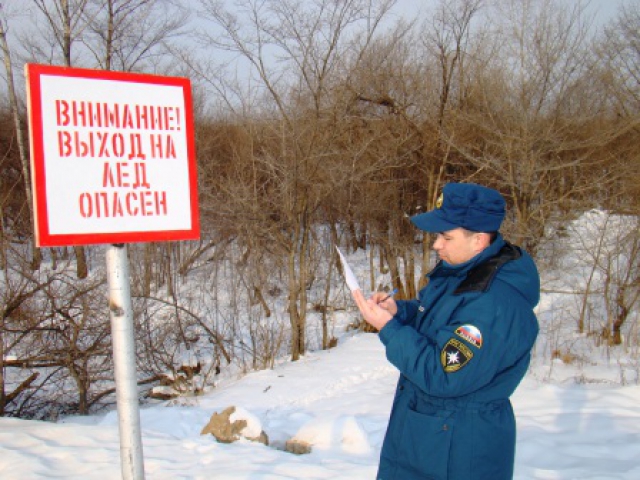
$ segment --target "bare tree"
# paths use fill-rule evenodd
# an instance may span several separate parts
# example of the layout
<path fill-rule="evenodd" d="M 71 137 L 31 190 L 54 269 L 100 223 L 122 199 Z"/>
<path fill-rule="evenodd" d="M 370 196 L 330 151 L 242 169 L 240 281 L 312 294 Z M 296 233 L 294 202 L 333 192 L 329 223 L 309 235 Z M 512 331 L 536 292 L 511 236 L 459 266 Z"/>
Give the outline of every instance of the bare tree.
<path fill-rule="evenodd" d="M 11 365 L 13 356 L 12 347 L 20 337 L 13 327 L 13 321 L 27 313 L 29 303 L 42 289 L 47 287 L 48 283 L 42 284 L 29 282 L 26 278 L 10 275 L 8 266 L 3 275 L 2 303 L 3 307 L 0 313 L 0 416 L 4 416 L 10 410 L 9 405 L 15 402 L 23 394 L 33 388 L 36 380 L 39 376 L 39 372 L 30 372 L 22 377 L 12 376 L 11 380 L 7 380 L 5 372 Z M 15 378 L 20 379 L 15 382 Z"/>
<path fill-rule="evenodd" d="M 170 0 L 91 0 L 84 13 L 88 25 L 87 34 L 82 37 L 83 44 L 91 53 L 98 67 L 104 70 L 135 71 L 152 68 L 157 64 L 167 59 L 167 42 L 183 35 L 182 28 L 187 24 L 188 12 L 180 3 Z"/>
<path fill-rule="evenodd" d="M 459 181 L 464 180 L 468 173 L 454 167 L 451 157 L 451 149 L 446 139 L 456 136 L 456 123 L 453 119 L 458 111 L 464 108 L 465 96 L 467 92 L 467 60 L 473 53 L 470 46 L 475 34 L 473 27 L 484 4 L 484 0 L 457 0 L 453 2 L 442 0 L 436 7 L 431 22 L 425 24 L 423 30 L 422 45 L 427 55 L 427 63 L 426 70 L 433 70 L 440 78 L 431 78 L 431 85 L 425 85 L 426 88 L 434 88 L 438 90 L 434 105 L 426 104 L 430 111 L 435 110 L 434 114 L 426 115 L 423 121 L 432 126 L 427 130 L 436 140 L 426 138 L 422 141 L 426 147 L 419 171 L 425 178 L 425 198 L 423 198 L 423 207 L 429 209 L 433 207 L 444 183 L 453 178 Z M 424 233 L 422 242 L 423 248 L 421 269 L 424 276 L 430 268 L 428 250 L 431 237 Z M 428 100 L 432 95 L 426 92 L 425 96 Z"/>
<path fill-rule="evenodd" d="M 0 3 L 0 47 L 2 51 L 5 68 L 7 76 L 7 83 L 10 106 L 18 148 L 28 208 L 31 225 L 34 225 L 33 207 L 31 202 L 32 196 L 30 180 L 30 172 L 28 155 L 26 149 L 22 127 L 20 119 L 20 114 L 18 100 L 14 83 L 14 78 L 11 57 L 11 53 L 7 39 L 7 21 Z M 32 238 L 32 257 L 31 268 L 35 270 L 39 268 L 42 260 L 41 253 L 35 244 L 35 235 Z"/>
<path fill-rule="evenodd" d="M 463 181 L 469 173 L 453 163 L 447 138 L 456 137 L 456 118 L 458 109 L 463 109 L 468 81 L 465 70 L 475 33 L 472 27 L 478 16 L 483 2 L 476 0 L 459 0 L 454 2 L 438 2 L 430 17 L 416 28 L 417 23 L 412 25 L 400 24 L 367 52 L 350 86 L 357 94 L 360 117 L 384 126 L 390 137 L 384 139 L 387 146 L 386 156 L 393 160 L 379 173 L 386 183 L 380 183 L 372 193 L 373 198 L 384 198 L 388 207 L 402 214 L 390 215 L 384 211 L 379 218 L 369 223 L 373 244 L 380 247 L 382 262 L 388 265 L 394 286 L 399 290 L 398 298 L 411 298 L 415 296 L 420 285 L 415 282 L 415 230 L 406 217 L 430 208 L 434 205 L 443 183 L 452 177 Z M 425 273 L 431 268 L 429 250 L 430 235 L 424 234 L 422 240 L 421 273 Z M 387 192 L 381 193 L 383 185 L 389 188 Z M 363 201 L 364 206 L 372 201 L 368 199 Z"/>
<path fill-rule="evenodd" d="M 336 133 L 327 115 L 331 110 L 331 90 L 349 51 L 362 52 L 370 45 L 374 33 L 393 2 L 349 1 L 323 1 L 310 5 L 302 5 L 297 2 L 282 0 L 263 4 L 247 1 L 239 2 L 234 13 L 223 8 L 220 2 L 202 1 L 202 16 L 220 29 L 219 37 L 203 31 L 200 38 L 204 45 L 228 51 L 243 58 L 256 76 L 256 87 L 265 93 L 259 97 L 263 105 L 250 113 L 272 119 L 270 123 L 265 122 L 248 127 L 254 146 L 249 152 L 248 164 L 252 166 L 251 187 L 233 195 L 242 217 L 253 218 L 248 222 L 237 219 L 249 236 L 260 241 L 259 248 L 266 248 L 284 259 L 283 267 L 288 273 L 288 309 L 291 333 L 291 356 L 296 361 L 306 350 L 306 318 L 308 299 L 307 293 L 313 279 L 311 271 L 312 229 L 320 211 L 321 201 L 337 187 L 317 180 L 331 154 L 331 142 Z"/>
<path fill-rule="evenodd" d="M 31 0 L 32 5 L 42 14 L 46 27 L 39 32 L 40 37 L 32 35 L 23 38 L 24 46 L 29 52 L 31 59 L 38 62 L 54 64 L 60 63 L 66 66 L 74 66 L 76 62 L 73 57 L 73 45 L 80 41 L 88 25 L 86 20 L 85 13 L 89 0 Z"/>
<path fill-rule="evenodd" d="M 32 0 L 33 3 L 43 15 L 49 29 L 50 39 L 60 52 L 63 65 L 69 67 L 73 65 L 72 50 L 73 44 L 80 39 L 87 27 L 87 23 L 84 18 L 84 14 L 88 0 Z M 76 261 L 77 276 L 81 279 L 86 278 L 88 274 L 88 268 L 85 247 L 81 246 L 74 246 Z M 27 42 L 31 47 L 32 54 L 42 50 L 37 49 L 36 44 L 32 42 Z M 50 62 L 55 60 L 50 56 L 47 58 Z"/>
<path fill-rule="evenodd" d="M 599 59 L 608 74 L 610 92 L 615 102 L 615 106 L 621 114 L 627 117 L 637 115 L 640 103 L 640 66 L 639 62 L 640 56 L 640 6 L 636 4 L 629 4 L 623 6 L 618 16 L 607 26 L 599 43 Z"/>
<path fill-rule="evenodd" d="M 612 170 L 618 173 L 622 188 L 607 191 L 608 196 L 613 198 L 612 206 L 633 213 L 640 212 L 640 185 L 636 180 L 640 174 L 640 167 L 637 138 L 640 131 L 638 120 L 640 109 L 640 5 L 629 3 L 622 8 L 618 15 L 606 28 L 597 45 L 597 63 L 594 68 L 606 93 L 606 111 L 610 111 L 616 127 L 615 151 L 611 154 Z"/>
<path fill-rule="evenodd" d="M 597 163 L 597 150 L 611 138 L 611 131 L 601 131 L 595 135 L 593 122 L 597 104 L 597 96 L 585 95 L 589 88 L 590 54 L 592 47 L 589 27 L 591 21 L 580 3 L 566 8 L 548 0 L 521 2 L 506 0 L 492 17 L 495 21 L 490 27 L 496 43 L 478 50 L 472 58 L 474 75 L 466 108 L 458 118 L 458 125 L 464 125 L 466 146 L 451 135 L 449 143 L 461 160 L 473 167 L 477 179 L 502 191 L 508 200 L 510 215 L 505 223 L 513 240 L 534 253 L 546 225 L 555 214 L 575 208 L 570 202 L 585 198 L 590 190 L 595 192 L 595 184 L 584 175 L 589 166 Z M 492 56 L 482 56 L 483 52 L 490 52 Z"/>

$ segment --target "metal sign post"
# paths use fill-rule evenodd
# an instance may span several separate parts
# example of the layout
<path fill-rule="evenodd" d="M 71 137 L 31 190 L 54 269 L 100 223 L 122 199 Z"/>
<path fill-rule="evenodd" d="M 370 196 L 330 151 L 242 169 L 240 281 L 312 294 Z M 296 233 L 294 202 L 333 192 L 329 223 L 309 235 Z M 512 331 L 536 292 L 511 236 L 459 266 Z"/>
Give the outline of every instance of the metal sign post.
<path fill-rule="evenodd" d="M 135 346 L 133 323 L 133 311 L 130 292 L 127 250 L 123 244 L 108 246 L 106 257 L 109 292 L 109 305 L 111 324 L 114 369 L 115 377 L 120 438 L 120 448 L 122 479 L 127 480 L 144 480 L 144 470 L 136 375 Z"/>

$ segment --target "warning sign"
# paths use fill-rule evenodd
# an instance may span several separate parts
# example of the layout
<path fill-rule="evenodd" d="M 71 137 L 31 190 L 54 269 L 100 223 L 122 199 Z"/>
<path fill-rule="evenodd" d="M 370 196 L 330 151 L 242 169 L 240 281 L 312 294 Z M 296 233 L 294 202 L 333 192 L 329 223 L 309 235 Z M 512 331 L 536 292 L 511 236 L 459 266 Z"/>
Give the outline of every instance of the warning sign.
<path fill-rule="evenodd" d="M 189 79 L 28 64 L 26 68 L 30 127 L 32 181 L 33 185 L 36 238 L 37 246 L 57 246 L 99 243 L 116 243 L 199 239 L 199 222 L 192 111 L 191 89 Z"/>

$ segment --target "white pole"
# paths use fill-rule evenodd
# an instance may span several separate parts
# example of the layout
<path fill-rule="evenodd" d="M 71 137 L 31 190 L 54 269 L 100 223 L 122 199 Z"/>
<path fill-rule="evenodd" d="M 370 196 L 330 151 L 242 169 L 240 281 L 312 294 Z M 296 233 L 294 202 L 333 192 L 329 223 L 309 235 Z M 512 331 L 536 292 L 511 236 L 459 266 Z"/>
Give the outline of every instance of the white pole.
<path fill-rule="evenodd" d="M 130 292 L 127 250 L 123 244 L 109 246 L 107 252 L 107 273 L 109 289 L 109 304 L 116 389 L 117 407 L 119 422 L 121 466 L 123 480 L 144 480 L 144 471 L 136 372 L 134 331 L 133 326 L 133 311 Z"/>

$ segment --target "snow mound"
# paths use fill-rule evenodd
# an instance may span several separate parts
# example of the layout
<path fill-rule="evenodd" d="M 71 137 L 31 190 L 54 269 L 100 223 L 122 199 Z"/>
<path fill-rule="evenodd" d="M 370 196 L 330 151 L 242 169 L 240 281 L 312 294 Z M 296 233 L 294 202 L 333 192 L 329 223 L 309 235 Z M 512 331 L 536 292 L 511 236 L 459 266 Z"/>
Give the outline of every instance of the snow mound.
<path fill-rule="evenodd" d="M 263 430 L 262 424 L 258 417 L 242 407 L 235 407 L 235 411 L 230 415 L 229 419 L 231 423 L 242 420 L 246 421 L 246 427 L 239 433 L 246 438 L 259 438 Z"/>
<path fill-rule="evenodd" d="M 356 418 L 350 415 L 343 415 L 333 418 L 321 418 L 312 420 L 303 425 L 294 436 L 293 440 L 310 444 L 315 449 L 327 450 L 342 449 L 345 453 L 366 455 L 371 453 L 371 446 L 369 442 L 368 436 Z"/>

